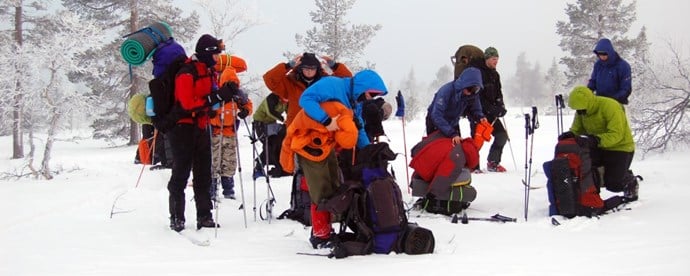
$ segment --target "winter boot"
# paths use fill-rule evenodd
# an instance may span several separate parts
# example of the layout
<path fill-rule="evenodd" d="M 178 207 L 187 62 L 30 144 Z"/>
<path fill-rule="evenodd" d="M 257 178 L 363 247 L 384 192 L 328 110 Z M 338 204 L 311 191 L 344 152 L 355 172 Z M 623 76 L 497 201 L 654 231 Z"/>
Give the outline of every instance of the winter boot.
<path fill-rule="evenodd" d="M 235 199 L 234 185 L 234 181 L 233 177 L 228 177 L 222 176 L 221 179 L 221 184 L 223 188 L 223 192 L 224 198 L 233 199 Z"/>
<path fill-rule="evenodd" d="M 498 163 L 494 161 L 489 161 L 487 164 L 487 170 L 490 172 L 506 172 L 506 169 Z"/>
<path fill-rule="evenodd" d="M 205 217 L 197 219 L 197 230 L 199 230 L 202 228 L 213 228 L 217 227 L 220 228 L 220 225 L 214 222 L 213 218 L 209 216 L 210 217 Z"/>
<path fill-rule="evenodd" d="M 624 189 L 624 193 L 625 201 L 628 202 L 636 201 L 638 199 L 639 193 L 639 185 L 638 178 L 639 180 L 643 179 L 640 176 L 634 175 L 632 171 L 630 169 L 624 178 L 624 183 L 625 181 L 626 185 Z"/>
<path fill-rule="evenodd" d="M 328 248 L 333 247 L 331 240 L 331 232 L 333 232 L 331 225 L 331 216 L 330 212 L 326 211 L 317 211 L 317 205 L 311 202 L 311 213 L 312 231 L 310 239 L 309 238 L 311 244 L 314 249 L 321 248 Z"/>
<path fill-rule="evenodd" d="M 253 171 L 253 179 L 255 180 L 261 177 L 265 177 L 265 175 L 263 171 L 263 167 L 259 163 L 255 163 Z"/>
<path fill-rule="evenodd" d="M 171 230 L 173 230 L 177 232 L 184 230 L 185 226 L 185 220 L 183 219 L 174 217 L 170 217 L 170 226 Z"/>

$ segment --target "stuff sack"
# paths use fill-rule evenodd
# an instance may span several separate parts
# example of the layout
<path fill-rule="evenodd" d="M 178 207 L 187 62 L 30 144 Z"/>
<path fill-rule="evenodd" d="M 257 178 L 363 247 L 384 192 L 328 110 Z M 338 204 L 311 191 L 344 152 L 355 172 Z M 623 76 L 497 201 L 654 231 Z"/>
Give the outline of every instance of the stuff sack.
<path fill-rule="evenodd" d="M 186 63 L 187 58 L 185 54 L 179 53 L 177 49 L 181 46 L 171 39 L 170 41 L 160 44 L 154 56 L 154 71 L 160 70 L 159 75 L 155 74 L 155 77 L 149 83 L 150 96 L 153 102 L 153 112 L 150 114 L 152 122 L 155 128 L 164 133 L 171 129 L 181 117 L 190 114 L 184 114 L 181 107 L 175 101 L 175 79 L 178 74 L 183 73 L 191 73 L 195 82 L 199 78 L 198 73 L 193 63 Z"/>
<path fill-rule="evenodd" d="M 549 198 L 549 215 L 561 215 L 570 218 L 577 216 L 585 216 L 589 217 L 601 214 L 605 209 L 605 204 L 599 194 L 599 190 L 595 182 L 595 177 L 592 170 L 590 154 L 590 150 L 586 141 L 578 137 L 573 138 L 567 138 L 559 140 L 555 148 L 555 156 L 553 160 L 544 163 L 543 167 L 547 177 L 547 187 Z"/>
<path fill-rule="evenodd" d="M 290 204 L 290 208 L 279 215 L 276 219 L 283 219 L 288 218 L 299 222 L 306 226 L 311 226 L 311 200 L 309 196 L 309 190 L 303 173 L 300 168 L 295 174 L 293 178 L 291 195 Z"/>
<path fill-rule="evenodd" d="M 137 153 L 139 158 L 139 162 L 142 164 L 146 165 L 150 165 L 152 164 L 152 160 L 153 146 L 154 137 L 152 137 L 147 139 L 145 138 L 141 139 L 138 145 L 138 149 Z"/>

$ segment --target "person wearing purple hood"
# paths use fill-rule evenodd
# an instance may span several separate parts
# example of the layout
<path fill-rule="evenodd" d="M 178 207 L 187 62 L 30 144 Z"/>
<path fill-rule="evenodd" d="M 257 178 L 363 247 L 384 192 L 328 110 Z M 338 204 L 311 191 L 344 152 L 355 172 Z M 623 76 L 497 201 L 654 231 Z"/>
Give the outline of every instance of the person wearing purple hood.
<path fill-rule="evenodd" d="M 631 67 L 615 50 L 610 40 L 606 38 L 602 38 L 597 43 L 593 51 L 598 58 L 594 65 L 592 73 L 587 85 L 590 90 L 594 91 L 597 96 L 602 96 L 612 98 L 622 104 L 627 105 L 630 94 L 632 89 L 631 84 Z"/>

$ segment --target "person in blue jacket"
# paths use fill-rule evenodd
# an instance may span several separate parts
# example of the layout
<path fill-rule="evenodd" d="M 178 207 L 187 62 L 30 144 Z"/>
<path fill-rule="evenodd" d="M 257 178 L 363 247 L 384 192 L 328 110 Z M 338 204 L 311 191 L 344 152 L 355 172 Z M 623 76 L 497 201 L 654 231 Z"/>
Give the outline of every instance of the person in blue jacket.
<path fill-rule="evenodd" d="M 592 73 L 587 86 L 590 90 L 594 91 L 597 96 L 602 96 L 612 98 L 623 104 L 628 104 L 628 98 L 631 93 L 631 68 L 629 64 L 618 55 L 609 39 L 603 38 L 598 41 L 593 51 L 598 58 L 594 65 Z"/>
<path fill-rule="evenodd" d="M 447 83 L 438 90 L 427 110 L 426 121 L 426 130 L 427 136 L 438 129 L 445 136 L 452 139 L 453 144 L 457 145 L 461 143 L 461 138 L 459 126 L 460 117 L 466 114 L 476 121 L 486 121 L 482 108 L 478 94 L 483 87 L 483 83 L 481 73 L 479 69 L 473 67 L 469 67 L 464 70 L 456 80 Z"/>
<path fill-rule="evenodd" d="M 336 131 L 337 127 L 335 118 L 330 118 L 320 106 L 320 102 L 331 101 L 338 101 L 354 111 L 355 115 L 355 119 L 359 130 L 358 135 L 357 148 L 360 149 L 371 143 L 364 128 L 364 121 L 362 117 L 362 103 L 377 96 L 383 96 L 387 94 L 387 89 L 381 77 L 375 71 L 369 70 L 362 70 L 350 78 L 329 77 L 325 77 L 308 88 L 304 92 L 300 98 L 299 104 L 305 111 L 308 116 L 316 121 L 322 123 L 330 131 Z"/>

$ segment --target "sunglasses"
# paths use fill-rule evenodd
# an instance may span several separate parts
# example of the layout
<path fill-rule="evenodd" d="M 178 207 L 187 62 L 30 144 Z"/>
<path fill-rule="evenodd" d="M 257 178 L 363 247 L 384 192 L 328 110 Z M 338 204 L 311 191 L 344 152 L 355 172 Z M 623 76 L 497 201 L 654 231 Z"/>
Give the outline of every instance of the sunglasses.
<path fill-rule="evenodd" d="M 218 50 L 220 48 L 217 46 L 212 46 L 204 48 L 205 51 L 209 52 Z"/>
<path fill-rule="evenodd" d="M 608 53 L 606 52 L 600 51 L 595 53 L 599 56 L 608 56 Z"/>

